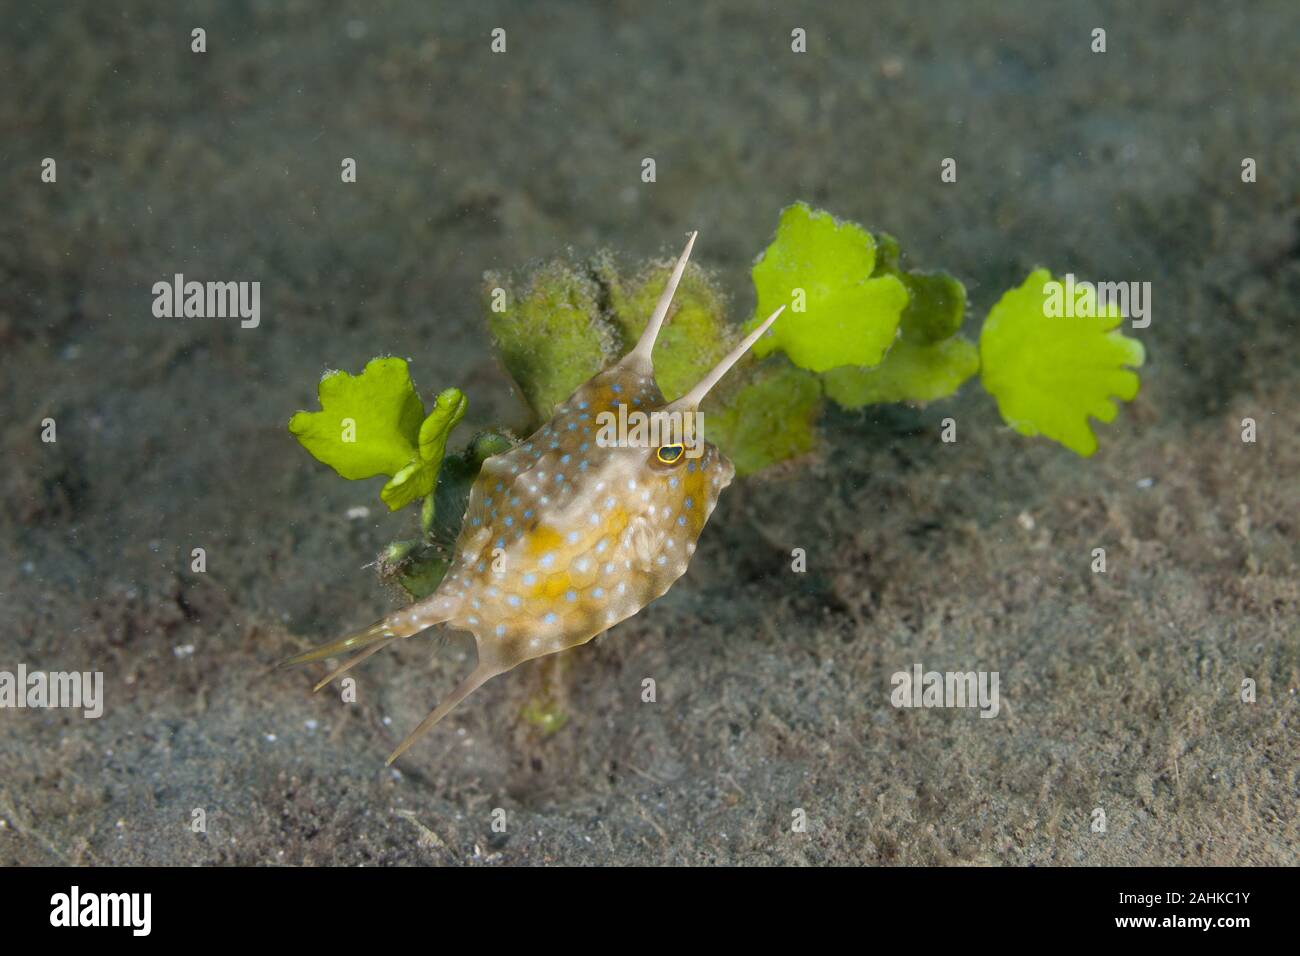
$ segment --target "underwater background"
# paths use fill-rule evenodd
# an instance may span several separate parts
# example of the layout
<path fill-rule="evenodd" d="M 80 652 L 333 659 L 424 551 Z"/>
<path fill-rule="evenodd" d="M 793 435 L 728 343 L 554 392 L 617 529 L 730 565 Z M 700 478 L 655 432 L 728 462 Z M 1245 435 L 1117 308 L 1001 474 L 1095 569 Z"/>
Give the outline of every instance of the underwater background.
<path fill-rule="evenodd" d="M 1300 291 L 1300 110 L 1296 4 L 1082 3 L 212 3 L 0 3 L 0 669 L 103 671 L 105 712 L 0 709 L 0 864 L 438 864 L 449 863 L 1290 864 L 1299 862 L 1300 418 L 1296 317 Z M 522 714 L 544 683 L 540 660 L 489 683 L 390 770 L 382 758 L 474 662 L 468 634 L 426 635 L 385 650 L 357 670 L 357 703 L 309 691 L 317 672 L 271 670 L 279 658 L 374 620 L 400 604 L 366 565 L 416 520 L 378 502 L 379 481 L 347 483 L 309 458 L 285 428 L 326 369 L 360 370 L 373 355 L 406 356 L 425 399 L 454 384 L 471 402 L 455 446 L 479 427 L 524 422 L 523 405 L 492 351 L 483 316 L 482 274 L 609 248 L 627 266 L 676 254 L 688 229 L 740 322 L 754 312 L 750 267 L 796 199 L 895 235 L 914 258 L 966 283 L 972 334 L 992 304 L 1037 265 L 1096 279 L 1152 282 L 1141 395 L 1104 427 L 1093 459 L 1009 430 L 975 380 L 947 402 L 827 412 L 816 455 L 735 483 L 722 497 L 686 577 L 644 612 L 562 659 L 562 726 L 550 732 Z M 919 663 L 927 670 L 999 672 L 1000 713 L 892 707 L 890 675 Z M 152 285 L 173 277 L 261 282 L 261 321 L 155 318 Z M 961 422 L 955 445 L 937 440 L 947 415 Z M 340 183 L 341 158 L 357 158 L 357 183 Z M 807 549 L 808 573 L 790 573 L 791 549 Z M 958 159 L 958 182 L 940 181 L 943 158 Z M 43 158 L 58 159 L 57 183 L 41 182 Z M 207 30 L 207 53 L 190 52 L 193 28 Z M 1107 549 L 1106 574 L 1089 569 L 1095 547 Z M 807 53 L 791 52 L 792 29 L 807 31 Z M 41 442 L 43 419 L 57 421 L 57 442 Z"/>

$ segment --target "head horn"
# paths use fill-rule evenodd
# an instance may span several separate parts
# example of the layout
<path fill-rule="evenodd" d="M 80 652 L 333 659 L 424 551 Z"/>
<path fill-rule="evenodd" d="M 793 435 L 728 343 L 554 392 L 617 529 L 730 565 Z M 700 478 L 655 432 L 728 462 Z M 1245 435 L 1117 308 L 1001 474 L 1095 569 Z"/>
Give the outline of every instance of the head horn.
<path fill-rule="evenodd" d="M 690 256 L 698 231 L 693 231 L 689 235 L 685 248 L 675 265 L 669 279 L 637 345 L 621 360 L 620 364 L 639 364 L 652 367 L 652 352 L 667 313 Z"/>

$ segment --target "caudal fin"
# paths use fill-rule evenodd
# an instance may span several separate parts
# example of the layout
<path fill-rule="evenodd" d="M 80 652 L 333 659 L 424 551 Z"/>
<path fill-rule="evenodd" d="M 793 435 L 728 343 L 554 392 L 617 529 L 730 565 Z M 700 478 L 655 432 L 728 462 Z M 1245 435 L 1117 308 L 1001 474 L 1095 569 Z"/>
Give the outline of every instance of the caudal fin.
<path fill-rule="evenodd" d="M 330 658 L 353 652 L 358 652 L 317 684 L 314 689 L 318 691 L 335 679 L 395 640 L 415 635 L 433 625 L 447 620 L 451 616 L 445 599 L 438 598 L 436 602 L 432 599 L 395 613 L 363 629 L 281 661 L 279 667 L 291 666 Z"/>
<path fill-rule="evenodd" d="M 373 624 L 366 628 L 281 661 L 277 666 L 284 667 L 307 663 L 362 649 L 381 641 L 396 637 L 387 618 Z"/>

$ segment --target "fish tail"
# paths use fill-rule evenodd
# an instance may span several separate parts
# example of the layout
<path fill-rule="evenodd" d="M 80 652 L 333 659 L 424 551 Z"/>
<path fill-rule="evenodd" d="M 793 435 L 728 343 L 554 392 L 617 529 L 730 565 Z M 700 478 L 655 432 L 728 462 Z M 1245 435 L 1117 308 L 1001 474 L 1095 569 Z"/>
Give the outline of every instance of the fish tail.
<path fill-rule="evenodd" d="M 281 661 L 278 667 L 284 667 L 308 663 L 353 652 L 357 653 L 316 685 L 315 690 L 319 690 L 367 658 L 396 640 L 412 636 L 436 624 L 447 621 L 452 615 L 451 601 L 436 594 L 428 599 L 389 615 L 367 627 Z"/>

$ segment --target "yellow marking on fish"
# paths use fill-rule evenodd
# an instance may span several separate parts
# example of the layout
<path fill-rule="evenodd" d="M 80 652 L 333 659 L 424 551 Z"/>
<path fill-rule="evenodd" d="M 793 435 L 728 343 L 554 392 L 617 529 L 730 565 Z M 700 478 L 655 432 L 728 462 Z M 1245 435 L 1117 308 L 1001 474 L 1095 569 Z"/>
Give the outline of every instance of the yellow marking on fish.
<path fill-rule="evenodd" d="M 539 526 L 527 536 L 528 550 L 534 556 L 540 556 L 548 552 L 553 551 L 560 547 L 563 540 L 559 532 L 549 527 Z"/>
<path fill-rule="evenodd" d="M 557 598 L 563 595 L 570 587 L 570 581 L 567 574 L 558 574 L 547 578 L 541 590 L 541 595 L 547 598 Z"/>

